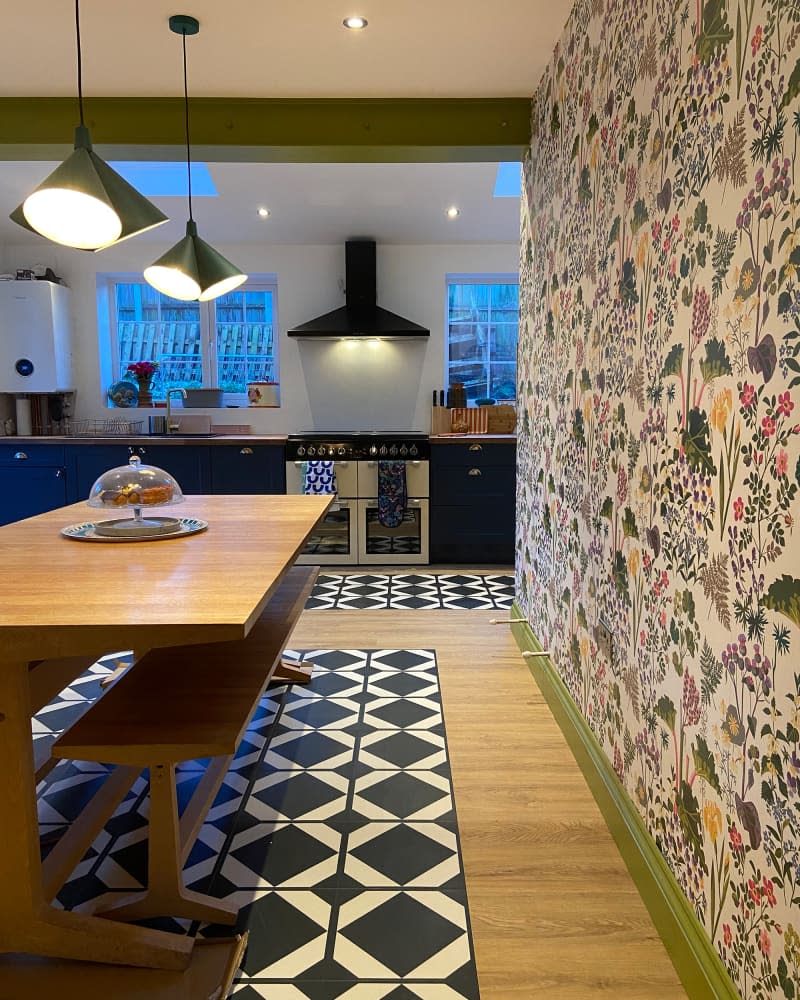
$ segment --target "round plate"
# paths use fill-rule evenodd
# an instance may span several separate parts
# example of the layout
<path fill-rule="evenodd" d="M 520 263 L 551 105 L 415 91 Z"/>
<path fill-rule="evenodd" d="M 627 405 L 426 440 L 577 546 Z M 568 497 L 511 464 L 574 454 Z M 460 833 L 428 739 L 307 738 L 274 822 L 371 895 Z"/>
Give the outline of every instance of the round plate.
<path fill-rule="evenodd" d="M 124 408 L 136 407 L 138 402 L 139 390 L 137 384 L 127 380 L 123 379 L 112 384 L 109 388 L 107 393 L 109 399 L 115 407 Z"/>
<path fill-rule="evenodd" d="M 116 543 L 174 539 L 201 532 L 207 528 L 209 522 L 194 518 L 184 517 L 179 519 L 180 525 L 178 529 L 169 533 L 158 533 L 147 535 L 141 534 L 133 536 L 127 535 L 101 535 L 96 533 L 94 522 L 87 522 L 74 524 L 61 529 L 61 535 L 76 540 L 95 542 L 107 542 Z"/>

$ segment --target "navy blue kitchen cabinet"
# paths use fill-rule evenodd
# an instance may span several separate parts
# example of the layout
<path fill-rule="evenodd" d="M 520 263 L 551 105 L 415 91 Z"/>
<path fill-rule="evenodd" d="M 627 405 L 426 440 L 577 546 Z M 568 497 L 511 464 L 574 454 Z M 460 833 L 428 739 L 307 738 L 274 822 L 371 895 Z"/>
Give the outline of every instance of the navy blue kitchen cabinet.
<path fill-rule="evenodd" d="M 430 553 L 432 563 L 511 564 L 514 560 L 516 470 L 516 446 L 512 443 L 493 443 L 477 441 L 463 444 L 431 444 Z"/>
<path fill-rule="evenodd" d="M 144 445 L 113 444 L 91 445 L 73 445 L 68 447 L 69 491 L 71 499 L 75 502 L 87 499 L 93 484 L 100 475 L 112 468 L 128 464 L 132 455 L 137 455 L 143 464 L 154 465 L 170 473 L 178 482 L 184 494 L 194 494 L 206 492 L 204 485 L 207 480 L 208 448 L 204 446 L 184 445 L 153 445 L 149 443 Z"/>
<path fill-rule="evenodd" d="M 67 478 L 65 472 L 65 450 L 63 446 L 53 445 L 25 445 L 3 443 L 0 447 L 0 524 L 5 524 L 48 511 L 67 503 Z"/>
<path fill-rule="evenodd" d="M 219 494 L 280 494 L 286 492 L 285 465 L 285 448 L 281 445 L 236 444 L 232 445 L 217 445 L 210 447 L 210 493 Z"/>

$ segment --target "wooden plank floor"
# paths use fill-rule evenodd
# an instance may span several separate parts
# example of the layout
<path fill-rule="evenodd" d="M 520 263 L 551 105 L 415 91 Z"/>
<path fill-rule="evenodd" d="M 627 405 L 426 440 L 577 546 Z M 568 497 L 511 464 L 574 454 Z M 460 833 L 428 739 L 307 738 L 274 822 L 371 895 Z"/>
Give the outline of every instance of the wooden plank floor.
<path fill-rule="evenodd" d="M 437 653 L 482 1000 L 516 1000 L 545 997 L 549 1000 L 582 1000 L 604 995 L 619 1000 L 676 1000 L 687 997 L 570 750 L 506 627 L 488 625 L 490 618 L 507 616 L 502 611 L 382 611 L 310 611 L 303 614 L 291 639 L 292 648 L 434 648 Z"/>

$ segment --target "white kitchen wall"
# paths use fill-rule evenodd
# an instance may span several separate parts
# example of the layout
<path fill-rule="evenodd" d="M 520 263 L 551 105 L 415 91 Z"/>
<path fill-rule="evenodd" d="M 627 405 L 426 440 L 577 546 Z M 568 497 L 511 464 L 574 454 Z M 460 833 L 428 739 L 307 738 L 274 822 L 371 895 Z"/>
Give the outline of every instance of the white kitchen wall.
<path fill-rule="evenodd" d="M 277 274 L 279 321 L 279 354 L 282 406 L 277 409 L 229 409 L 212 411 L 215 423 L 249 423 L 255 433 L 280 433 L 319 429 L 429 430 L 431 391 L 444 385 L 444 346 L 445 276 L 449 273 L 516 273 L 518 265 L 517 243 L 485 245 L 378 245 L 377 252 L 378 304 L 429 328 L 432 336 L 426 341 L 363 343 L 299 341 L 286 336 L 286 330 L 344 304 L 338 281 L 344 278 L 344 245 L 227 245 L 219 248 L 249 274 Z M 98 326 L 97 273 L 136 273 L 168 248 L 153 241 L 134 240 L 96 255 L 47 245 L 7 245 L 0 247 L 0 272 L 38 265 L 49 266 L 71 286 L 77 397 L 75 417 L 99 419 L 108 415 L 104 393 L 109 383 L 107 346 Z"/>

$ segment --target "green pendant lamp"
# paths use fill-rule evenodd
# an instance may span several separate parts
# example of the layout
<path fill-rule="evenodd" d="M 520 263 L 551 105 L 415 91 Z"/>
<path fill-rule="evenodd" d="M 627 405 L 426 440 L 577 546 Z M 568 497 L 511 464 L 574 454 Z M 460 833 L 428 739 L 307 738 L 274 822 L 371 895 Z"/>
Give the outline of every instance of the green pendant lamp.
<path fill-rule="evenodd" d="M 107 164 L 93 151 L 89 134 L 84 119 L 79 8 L 79 0 L 75 0 L 78 92 L 80 123 L 75 132 L 75 148 L 72 154 L 37 187 L 10 216 L 15 223 L 56 243 L 84 250 L 100 250 L 169 221 L 164 214 Z"/>
<path fill-rule="evenodd" d="M 191 162 L 186 52 L 186 36 L 199 33 L 199 21 L 190 15 L 174 15 L 169 18 L 169 28 L 182 36 L 186 147 L 188 182 L 188 203 L 189 217 L 184 238 L 151 265 L 143 271 L 145 280 L 160 292 L 173 298 L 185 301 L 207 301 L 229 292 L 246 281 L 247 276 L 209 244 L 198 236 L 192 210 Z"/>

